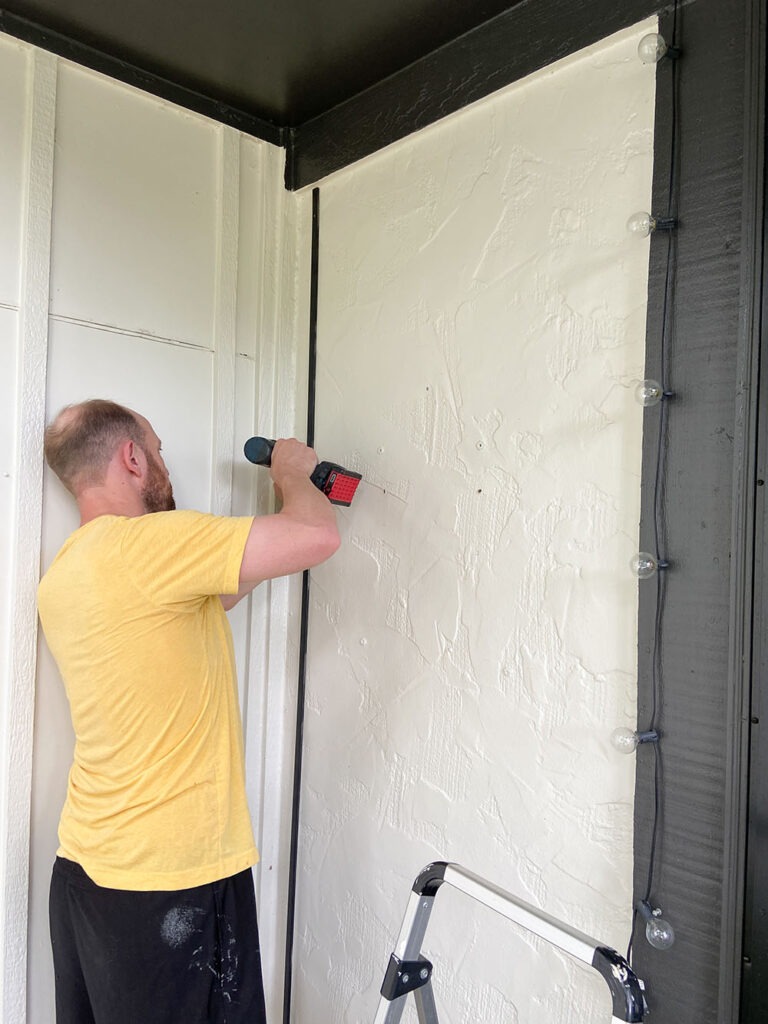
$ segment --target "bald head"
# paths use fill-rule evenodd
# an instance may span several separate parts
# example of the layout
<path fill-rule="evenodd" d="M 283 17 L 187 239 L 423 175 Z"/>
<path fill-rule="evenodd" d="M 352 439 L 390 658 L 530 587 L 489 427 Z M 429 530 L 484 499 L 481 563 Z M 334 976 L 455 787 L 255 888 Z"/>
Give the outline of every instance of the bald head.
<path fill-rule="evenodd" d="M 146 439 L 145 421 L 130 409 L 108 400 L 95 399 L 65 407 L 46 429 L 44 444 L 45 456 L 49 466 L 71 493 L 76 496 L 83 488 L 102 484 L 111 459 L 122 442 L 129 440 L 143 447 Z"/>

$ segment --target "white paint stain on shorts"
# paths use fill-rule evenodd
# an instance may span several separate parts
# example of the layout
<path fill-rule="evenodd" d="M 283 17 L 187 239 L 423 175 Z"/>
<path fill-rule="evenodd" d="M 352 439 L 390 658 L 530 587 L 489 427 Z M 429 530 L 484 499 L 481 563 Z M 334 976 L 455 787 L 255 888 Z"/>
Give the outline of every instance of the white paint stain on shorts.
<path fill-rule="evenodd" d="M 161 925 L 161 936 L 164 942 L 174 949 L 181 947 L 197 929 L 197 924 L 204 912 L 201 908 L 186 906 L 181 906 L 170 909 L 165 916 Z"/>

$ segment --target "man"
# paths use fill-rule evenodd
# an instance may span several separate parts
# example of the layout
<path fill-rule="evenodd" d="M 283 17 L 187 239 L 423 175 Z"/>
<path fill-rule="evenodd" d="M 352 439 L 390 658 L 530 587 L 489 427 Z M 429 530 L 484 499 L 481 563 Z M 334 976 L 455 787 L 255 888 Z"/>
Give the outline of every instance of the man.
<path fill-rule="evenodd" d="M 82 523 L 63 546 L 39 585 L 39 610 L 44 632 L 65 684 L 76 738 L 51 885 L 50 910 L 58 1024 L 259 1024 L 266 1021 L 251 866 L 258 860 L 245 795 L 242 741 L 231 634 L 225 613 L 262 581 L 314 566 L 331 556 L 340 543 L 332 504 L 308 479 L 318 460 L 313 451 L 294 439 L 276 442 L 270 471 L 282 508 L 271 516 L 232 518 L 177 510 L 158 438 L 147 419 L 113 402 L 96 399 L 63 409 L 45 432 L 46 460 L 77 501 Z"/>

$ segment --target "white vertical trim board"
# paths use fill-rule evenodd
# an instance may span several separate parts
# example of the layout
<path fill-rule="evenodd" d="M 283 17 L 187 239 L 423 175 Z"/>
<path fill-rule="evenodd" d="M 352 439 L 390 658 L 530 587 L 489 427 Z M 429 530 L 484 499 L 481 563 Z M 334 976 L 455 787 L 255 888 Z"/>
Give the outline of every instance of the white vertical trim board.
<path fill-rule="evenodd" d="M 287 652 L 291 599 L 288 580 L 267 581 L 252 596 L 251 675 L 249 680 L 247 770 L 253 786 L 261 860 L 256 876 L 266 1003 L 270 1019 L 282 1018 L 282 981 L 284 969 L 285 850 L 281 835 L 287 783 L 284 738 L 290 715 L 285 701 L 290 677 Z M 263 252 L 256 360 L 256 403 L 254 432 L 275 437 L 285 430 L 276 413 L 276 377 L 281 354 L 278 334 L 282 312 L 288 308 L 283 301 L 282 274 L 283 230 L 280 174 L 282 162 L 270 151 L 264 153 L 260 186 L 260 212 L 258 228 Z M 274 506 L 270 476 L 264 472 L 257 476 L 256 512 L 270 512 Z"/>
<path fill-rule="evenodd" d="M 301 593 L 301 580 L 298 576 L 272 581 L 255 590 L 252 600 L 251 665 L 246 723 L 248 788 L 254 794 L 261 862 L 256 876 L 266 999 L 269 1020 L 282 1018 L 286 909 L 289 869 L 293 748 Z M 264 147 L 260 223 L 264 256 L 258 329 L 256 422 L 253 431 L 274 437 L 303 434 L 306 372 L 297 374 L 297 354 L 306 351 L 311 210 L 308 195 L 299 196 L 285 192 L 282 181 L 284 154 L 270 147 Z M 270 477 L 265 473 L 258 475 L 256 511 L 269 512 L 273 501 Z"/>
<path fill-rule="evenodd" d="M 279 904 L 276 889 L 279 882 L 279 869 L 275 871 L 274 844 L 268 841 L 270 814 L 267 778 L 274 776 L 279 756 L 275 749 L 281 737 L 272 735 L 274 725 L 268 717 L 269 673 L 270 649 L 276 638 L 272 628 L 283 620 L 278 612 L 274 621 L 273 584 L 268 581 L 256 589 L 251 596 L 251 623 L 249 669 L 243 705 L 244 725 L 246 737 L 246 773 L 254 823 L 261 860 L 255 872 L 260 925 L 265 995 L 269 1012 L 277 1019 L 281 1016 L 279 979 L 282 971 L 282 961 L 276 938 L 276 908 Z M 277 240 L 269 200 L 274 166 L 265 148 L 260 148 L 256 221 L 251 227 L 258 239 L 257 250 L 262 254 L 257 289 L 260 300 L 253 329 L 257 336 L 255 352 L 255 406 L 251 434 L 274 435 L 272 381 L 264 378 L 264 358 L 271 359 L 272 349 L 271 325 L 277 315 L 274 270 Z M 274 509 L 270 476 L 265 471 L 253 472 L 252 510 L 260 515 Z M 272 766 L 266 762 L 271 756 Z"/>
<path fill-rule="evenodd" d="M 239 133 L 222 125 L 219 129 L 218 179 L 217 268 L 214 316 L 214 363 L 213 440 L 211 484 L 211 510 L 217 515 L 230 515 L 232 510 L 232 458 L 235 417 L 235 370 L 239 212 Z"/>
<path fill-rule="evenodd" d="M 26 969 L 31 789 L 37 628 L 36 589 L 39 576 L 41 538 L 43 444 L 47 365 L 51 222 L 57 66 L 56 57 L 35 49 L 30 61 L 31 81 L 28 93 L 27 175 L 21 260 L 22 266 L 17 384 L 16 475 L 12 531 L 13 542 L 10 600 L 10 637 L 2 711 L 2 830 L 0 834 L 0 854 L 2 866 L 2 898 L 0 1018 L 5 1024 L 21 1024 L 26 1018 Z"/>
<path fill-rule="evenodd" d="M 248 425 L 248 436 L 270 430 L 271 424 L 264 426 L 260 387 L 259 360 L 263 342 L 264 328 L 274 298 L 273 291 L 266 287 L 267 268 L 271 263 L 271 236 L 268 229 L 266 180 L 273 168 L 267 159 L 267 148 L 247 140 L 242 144 L 251 148 L 256 164 L 255 174 L 241 177 L 242 188 L 250 185 L 252 189 L 252 220 L 240 228 L 243 244 L 252 237 L 252 262 L 247 268 L 248 278 L 258 299 L 256 306 L 250 309 L 243 303 L 243 309 L 250 313 L 250 318 L 241 325 L 242 338 L 237 342 L 252 358 L 253 415 Z M 261 733 L 264 716 L 265 681 L 269 638 L 269 582 L 258 587 L 249 599 L 250 620 L 248 661 L 241 703 L 245 738 L 246 776 L 254 829 L 262 856 L 264 765 L 264 738 Z M 274 506 L 269 475 L 264 471 L 249 466 L 248 508 L 239 510 L 245 514 L 261 514 L 271 512 Z M 235 457 L 240 456 L 240 444 L 245 438 L 238 441 Z M 244 335 L 253 333 L 250 342 Z M 245 204 L 241 201 L 241 218 Z"/>

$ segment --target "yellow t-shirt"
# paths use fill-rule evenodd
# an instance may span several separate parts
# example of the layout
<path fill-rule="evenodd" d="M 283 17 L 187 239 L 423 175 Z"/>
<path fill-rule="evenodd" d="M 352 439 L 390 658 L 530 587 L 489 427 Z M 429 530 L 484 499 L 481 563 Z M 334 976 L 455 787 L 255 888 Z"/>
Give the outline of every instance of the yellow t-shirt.
<path fill-rule="evenodd" d="M 204 884 L 243 870 L 258 861 L 245 794 L 243 746 L 231 631 L 219 595 L 237 593 L 241 561 L 252 518 L 228 518 L 187 511 L 171 511 L 130 518 L 107 515 L 93 520 L 70 535 L 41 581 L 37 597 L 42 626 L 66 687 L 76 739 L 66 801 L 59 824 L 59 855 L 76 862 L 100 886 L 132 890 L 175 890 Z"/>

